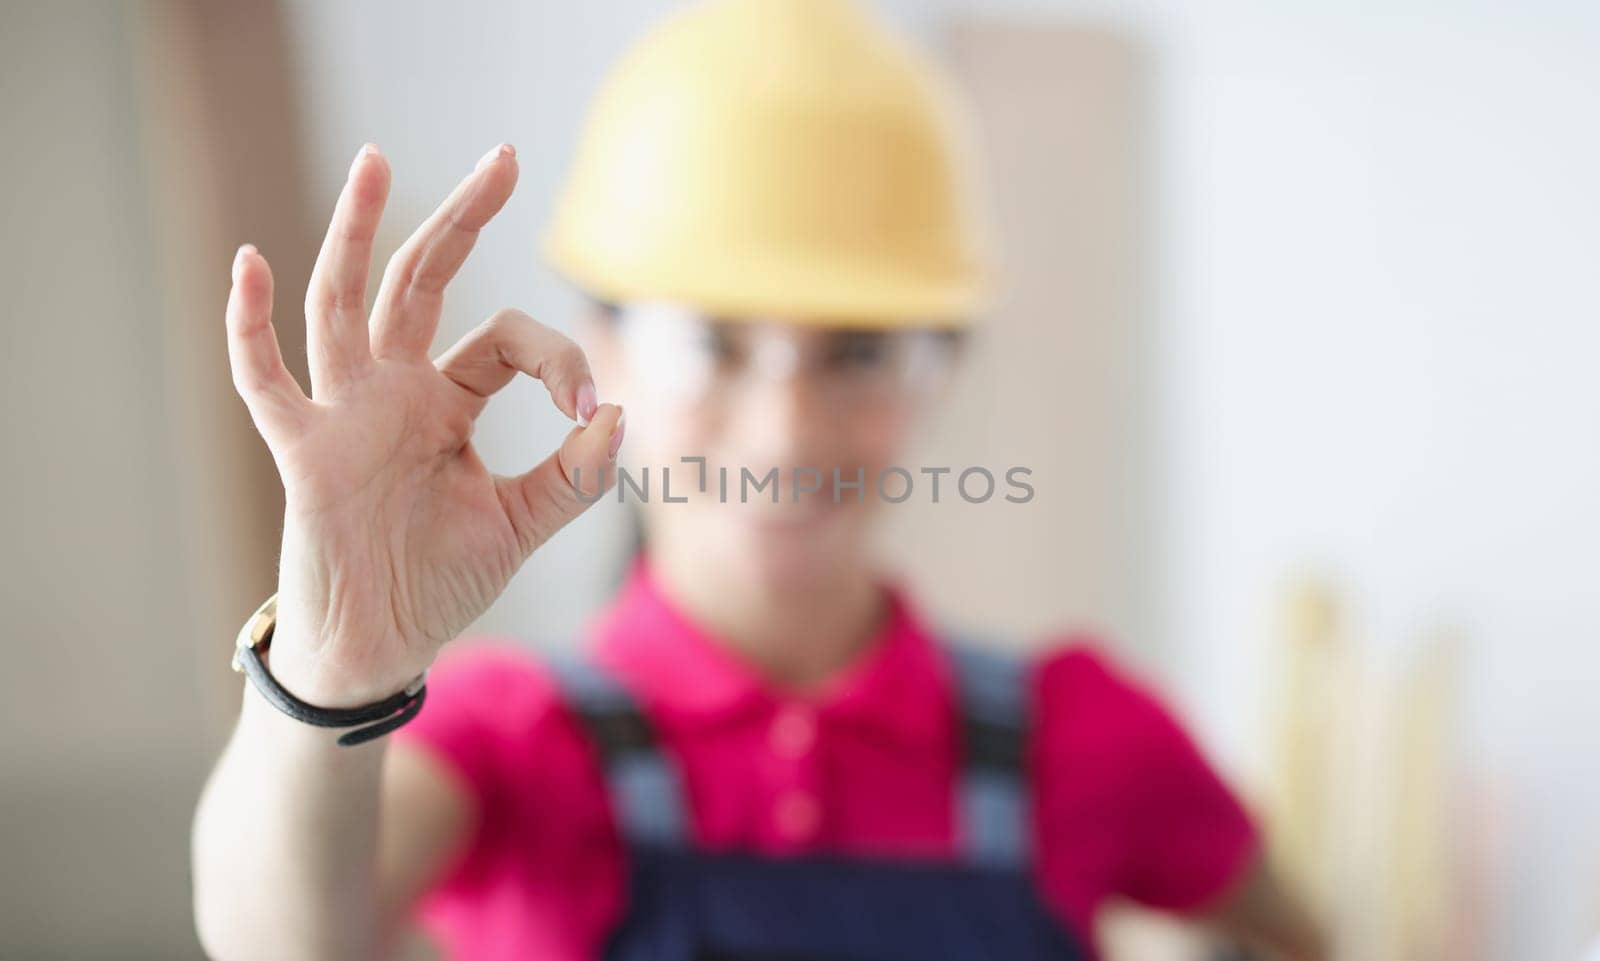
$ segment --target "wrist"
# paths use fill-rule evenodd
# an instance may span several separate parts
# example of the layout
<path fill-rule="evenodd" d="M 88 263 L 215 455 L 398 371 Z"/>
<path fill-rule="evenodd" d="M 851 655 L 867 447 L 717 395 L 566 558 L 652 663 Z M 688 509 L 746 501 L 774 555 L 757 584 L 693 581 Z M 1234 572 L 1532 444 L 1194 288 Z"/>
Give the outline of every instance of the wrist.
<path fill-rule="evenodd" d="M 354 708 L 387 698 L 411 684 L 419 672 L 393 676 L 380 672 L 354 671 L 300 652 L 315 648 L 295 643 L 294 639 L 274 636 L 272 645 L 261 654 L 262 660 L 282 687 L 299 699 L 315 706 L 330 709 Z"/>
<path fill-rule="evenodd" d="M 346 671 L 330 672 L 328 658 L 302 659 L 294 656 L 293 632 L 286 629 L 281 652 L 291 652 L 287 658 L 280 653 L 277 666 L 300 691 L 325 700 L 319 703 L 305 699 L 269 668 L 267 662 L 277 631 L 278 595 L 269 597 L 243 624 L 236 639 L 232 664 L 271 705 L 295 720 L 318 727 L 347 729 L 336 739 L 340 746 L 353 746 L 381 737 L 416 718 L 426 699 L 426 671 L 421 672 L 393 693 L 367 701 L 364 691 L 371 684 L 353 680 Z M 352 698 L 356 703 L 339 703 Z M 313 648 L 320 654 L 325 648 Z"/>
<path fill-rule="evenodd" d="M 311 756 L 343 757 L 380 750 L 388 738 L 378 738 L 353 748 L 338 745 L 342 730 L 306 724 L 286 714 L 271 702 L 254 684 L 247 682 L 243 685 L 242 705 L 237 736 L 244 737 L 255 743 L 272 745 L 275 753 L 291 758 Z"/>
<path fill-rule="evenodd" d="M 297 721 L 316 727 L 343 729 L 336 742 L 341 746 L 354 746 L 382 737 L 413 720 L 423 708 L 426 696 L 426 673 L 420 674 L 403 688 L 388 696 L 369 702 L 348 707 L 334 707 L 308 702 L 284 686 L 268 667 L 264 657 L 271 634 L 270 625 L 266 630 L 266 636 L 257 643 L 247 643 L 254 630 L 247 623 L 235 655 L 235 666 L 248 676 L 252 686 L 271 706 Z M 253 621 L 270 616 L 270 601 Z"/>

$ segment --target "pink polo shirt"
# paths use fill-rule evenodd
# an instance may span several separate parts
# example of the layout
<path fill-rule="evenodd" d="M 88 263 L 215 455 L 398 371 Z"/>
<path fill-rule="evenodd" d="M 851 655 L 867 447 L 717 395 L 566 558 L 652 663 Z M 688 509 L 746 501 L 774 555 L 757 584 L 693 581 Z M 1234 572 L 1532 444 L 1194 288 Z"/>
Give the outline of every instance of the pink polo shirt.
<path fill-rule="evenodd" d="M 589 625 L 591 652 L 636 696 L 681 772 L 696 842 L 706 849 L 741 849 L 779 856 L 821 852 L 893 857 L 954 856 L 957 820 L 954 799 L 959 745 L 953 681 L 931 633 L 901 584 L 885 579 L 890 612 L 871 649 L 823 690 L 802 698 L 787 695 L 706 634 L 664 595 L 643 557 L 635 562 L 620 593 Z M 470 841 L 417 906 L 421 923 L 455 961 L 596 958 L 625 906 L 627 859 L 609 810 L 598 754 L 546 671 L 528 654 L 510 647 L 450 648 L 430 675 L 428 704 L 395 738 L 433 752 L 458 774 L 478 811 Z M 1038 883 L 1046 903 L 1089 946 L 1096 910 L 1113 895 L 1180 912 L 1202 908 L 1225 891 L 1253 859 L 1259 839 L 1251 820 L 1172 716 L 1150 692 L 1123 674 L 1087 637 L 1063 636 L 1036 657 L 1031 676 L 1033 825 Z"/>

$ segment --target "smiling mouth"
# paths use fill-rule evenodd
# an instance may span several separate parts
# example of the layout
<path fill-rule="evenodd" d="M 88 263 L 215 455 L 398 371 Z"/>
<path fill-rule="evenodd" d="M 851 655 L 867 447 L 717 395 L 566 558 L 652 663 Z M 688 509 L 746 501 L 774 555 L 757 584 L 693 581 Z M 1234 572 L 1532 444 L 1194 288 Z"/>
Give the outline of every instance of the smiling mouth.
<path fill-rule="evenodd" d="M 830 497 L 820 493 L 805 494 L 798 503 L 787 500 L 774 504 L 766 500 L 738 505 L 742 521 L 765 530 L 795 532 L 806 530 L 840 515 L 849 502 L 834 503 Z"/>

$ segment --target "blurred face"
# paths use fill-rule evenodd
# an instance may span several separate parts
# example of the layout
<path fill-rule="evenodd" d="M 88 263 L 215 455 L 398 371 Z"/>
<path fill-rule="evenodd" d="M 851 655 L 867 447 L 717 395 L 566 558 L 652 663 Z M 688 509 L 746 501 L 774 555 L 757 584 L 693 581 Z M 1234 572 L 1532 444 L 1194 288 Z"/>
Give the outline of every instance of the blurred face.
<path fill-rule="evenodd" d="M 590 353 L 603 398 L 624 403 L 628 425 L 621 465 L 640 486 L 648 469 L 650 501 L 641 505 L 652 542 L 670 556 L 682 548 L 710 554 L 739 573 L 781 579 L 817 577 L 856 561 L 868 546 L 870 521 L 880 506 L 878 481 L 884 469 L 896 465 L 911 435 L 939 391 L 952 359 L 950 346 L 929 329 L 853 330 L 778 321 L 712 319 L 678 306 L 640 304 L 621 308 L 615 323 L 590 329 Z M 671 497 L 684 503 L 663 502 L 662 470 L 669 472 Z M 901 494 L 900 482 L 891 473 L 883 489 L 891 497 Z M 642 500 L 631 487 L 625 493 L 634 504 Z"/>

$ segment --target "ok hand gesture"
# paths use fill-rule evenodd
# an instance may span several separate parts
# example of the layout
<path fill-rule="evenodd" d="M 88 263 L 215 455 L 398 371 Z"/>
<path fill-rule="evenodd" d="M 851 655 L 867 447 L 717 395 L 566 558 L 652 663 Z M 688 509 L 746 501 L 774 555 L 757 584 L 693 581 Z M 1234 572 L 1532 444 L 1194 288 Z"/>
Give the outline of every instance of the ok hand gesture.
<path fill-rule="evenodd" d="M 287 494 L 278 611 L 270 665 L 281 683 L 305 700 L 326 707 L 353 706 L 391 695 L 432 663 L 437 651 L 488 607 L 523 561 L 613 482 L 615 456 L 623 435 L 622 409 L 598 403 L 586 359 L 574 342 L 517 310 L 503 309 L 433 361 L 426 355 L 440 319 L 445 289 L 468 255 L 480 231 L 507 201 L 518 177 L 514 151 L 507 145 L 490 152 L 388 262 L 370 319 L 364 308 L 374 238 L 390 185 L 389 164 L 369 145 L 357 156 L 336 206 L 305 299 L 311 391 L 308 398 L 283 364 L 272 322 L 273 280 L 266 259 L 248 244 L 237 253 L 226 317 L 233 380 L 274 458 Z M 471 443 L 472 428 L 490 397 L 520 371 L 543 381 L 557 409 L 578 422 L 556 452 L 519 477 L 499 477 L 488 472 Z"/>

